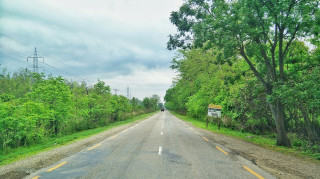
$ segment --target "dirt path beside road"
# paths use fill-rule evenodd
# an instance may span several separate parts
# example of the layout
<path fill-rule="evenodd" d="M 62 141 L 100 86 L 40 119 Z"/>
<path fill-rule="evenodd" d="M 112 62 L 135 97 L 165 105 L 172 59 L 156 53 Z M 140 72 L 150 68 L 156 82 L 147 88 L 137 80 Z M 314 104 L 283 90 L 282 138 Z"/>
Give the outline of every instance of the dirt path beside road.
<path fill-rule="evenodd" d="M 233 154 L 240 155 L 254 163 L 266 171 L 280 178 L 288 178 L 292 179 L 297 178 L 320 178 L 320 162 L 314 161 L 304 160 L 298 157 L 290 156 L 258 146 L 249 142 L 215 133 L 195 127 L 194 128 L 205 136 L 210 140 L 218 143 L 231 150 Z M 23 178 L 31 173 L 55 163 L 62 159 L 80 151 L 101 141 L 124 130 L 129 127 L 130 127 L 142 121 L 137 121 L 132 123 L 117 127 L 111 129 L 96 135 L 75 142 L 67 145 L 43 152 L 5 166 L 0 166 L 0 178 L 11 178 L 9 179 Z M 193 124 L 188 123 L 189 125 Z"/>
<path fill-rule="evenodd" d="M 136 121 L 132 123 L 113 128 L 104 132 L 97 134 L 85 139 L 79 140 L 67 145 L 63 146 L 31 156 L 8 165 L 2 166 L 0 168 L 0 178 L 9 179 L 19 179 L 24 177 L 35 171 L 53 164 L 60 160 L 80 151 L 101 141 L 126 129 L 140 122 L 141 121 Z"/>
<path fill-rule="evenodd" d="M 240 155 L 256 164 L 261 168 L 270 173 L 280 178 L 286 179 L 305 178 L 320 178 L 320 161 L 315 161 L 305 160 L 298 157 L 286 155 L 279 152 L 274 151 L 259 146 L 252 143 L 217 133 L 215 133 L 195 127 L 198 131 L 206 135 L 207 138 L 220 144 L 231 150 L 236 154 Z M 193 125 L 190 122 L 189 125 Z"/>

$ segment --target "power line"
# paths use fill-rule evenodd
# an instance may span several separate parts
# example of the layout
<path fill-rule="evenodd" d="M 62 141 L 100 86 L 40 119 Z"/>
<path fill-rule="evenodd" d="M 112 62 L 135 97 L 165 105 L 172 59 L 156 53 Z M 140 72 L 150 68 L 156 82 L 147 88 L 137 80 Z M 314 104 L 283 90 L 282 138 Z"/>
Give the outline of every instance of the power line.
<path fill-rule="evenodd" d="M 0 53 L 0 55 L 2 55 L 8 58 L 18 61 L 23 64 L 28 63 L 24 61 L 27 55 L 24 54 L 15 49 L 10 47 L 6 44 L 2 42 L 1 44 L 0 42 L 0 48 L 1 50 L 2 48 L 4 53 Z M 88 79 L 89 74 L 82 72 L 77 75 L 70 73 L 48 64 L 44 62 L 44 59 L 42 63 L 46 66 L 51 68 L 59 72 L 53 72 L 56 74 L 60 73 L 69 76 L 72 81 L 74 79 L 72 78 L 79 79 L 74 81 L 83 81 L 89 83 L 87 84 L 94 83 L 94 81 Z M 37 53 L 35 47 L 34 55 L 32 56 L 27 57 L 27 62 L 30 58 L 33 59 L 33 63 L 32 68 L 33 66 L 33 72 L 39 72 L 38 69 L 40 68 L 38 59 L 41 58 L 45 59 L 43 58 L 45 57 L 39 57 Z M 64 64 L 62 65 L 69 67 L 73 71 L 74 67 L 62 62 L 59 60 L 49 58 L 57 63 Z M 0 32 L 0 37 L 3 37 L 20 44 L 19 42 L 4 34 Z M 79 77 L 79 76 L 83 76 L 87 79 L 83 78 Z M 15 67 L 18 67 L 17 64 L 14 64 Z M 43 66 L 44 70 L 45 72 L 45 68 Z M 48 62 L 48 58 L 46 58 L 47 60 Z M 52 72 L 51 69 L 50 72 Z"/>
<path fill-rule="evenodd" d="M 18 59 L 20 57 L 21 59 L 25 59 L 25 55 L 16 50 L 5 45 L 0 43 L 0 49 L 1 47 L 4 51 L 4 53 L 0 54 L 1 55 L 6 57 L 12 59 L 19 61 L 20 63 L 25 61 Z M 29 57 L 26 59 L 32 58 L 33 60 L 33 72 L 39 72 L 38 69 L 41 68 L 39 65 L 38 59 L 44 57 L 38 57 L 37 55 L 37 51 L 35 47 L 35 49 L 34 56 L 30 57 Z M 82 81 L 87 81 L 81 78 L 77 77 L 77 75 L 75 75 L 57 68 L 52 66 L 48 64 L 43 61 L 42 63 L 54 69 L 59 71 L 59 72 L 69 76 L 73 76 Z M 17 66 L 15 65 L 15 67 L 19 67 Z M 15 57 L 11 56 L 14 55 Z M 53 73 L 57 74 L 56 72 Z M 26 61 L 25 63 L 27 63 Z M 52 72 L 51 70 L 50 72 Z"/>
<path fill-rule="evenodd" d="M 10 53 L 10 55 L 16 55 L 24 59 L 25 59 L 26 55 L 25 55 L 14 49 L 2 43 L 0 43 L 0 48 L 6 50 L 6 53 Z M 58 70 L 63 73 L 69 75 L 76 77 L 77 79 L 81 79 L 81 81 L 88 81 L 93 83 L 94 82 L 90 80 L 86 80 L 78 77 L 80 74 L 78 75 L 75 75 L 52 66 L 43 62 L 44 64 L 53 68 L 56 70 Z M 0 36 L 2 36 L 6 38 L 16 42 L 16 43 L 20 43 L 13 39 L 5 34 L 4 34 L 0 32 Z M 38 63 L 37 59 L 36 59 L 33 66 L 34 70 L 34 72 L 38 71 L 37 69 L 41 67 L 37 66 Z M 73 67 L 55 59 L 53 59 L 54 61 L 70 67 L 70 69 L 73 69 Z M 32 58 L 36 57 L 35 54 Z M 82 75 L 83 75 L 83 73 L 81 74 Z M 39 56 L 38 58 L 40 58 Z"/>
<path fill-rule="evenodd" d="M 35 46 L 34 55 L 32 56 L 27 57 L 27 62 L 29 58 L 30 59 L 33 59 L 33 71 L 34 73 L 38 73 L 38 67 L 39 69 L 38 63 L 38 59 L 43 59 L 43 63 L 44 61 L 44 57 L 41 57 L 37 56 L 37 50 Z"/>
<path fill-rule="evenodd" d="M 60 73 L 62 73 L 68 76 L 74 76 L 74 78 L 76 78 L 80 81 L 89 81 L 84 79 L 85 78 L 80 78 L 75 75 L 70 73 L 57 68 L 46 63 L 42 63 L 45 65 L 49 67 L 58 71 L 60 71 Z"/>
<path fill-rule="evenodd" d="M 0 53 L 0 57 L 1 56 L 14 60 L 15 60 L 25 65 L 29 63 L 21 59 L 25 59 L 25 55 L 24 55 L 16 50 L 5 45 L 0 43 L 0 48 L 4 50 L 3 53 Z M 69 76 L 73 76 L 79 80 L 82 81 L 86 81 L 85 79 L 77 77 L 77 75 L 75 75 L 57 68 L 53 66 L 48 64 L 43 61 L 42 63 L 47 66 L 57 71 L 59 71 L 59 73 Z M 38 58 L 36 49 L 35 48 L 34 56 L 30 57 L 29 57 L 26 59 L 32 58 L 32 59 L 36 58 L 32 66 L 33 68 L 33 72 L 39 72 L 38 69 L 42 67 L 39 67 L 39 62 L 36 60 L 40 58 L 45 58 L 43 57 L 39 57 Z M 51 73 L 59 75 L 58 74 L 58 73 L 50 70 Z M 19 68 L 19 66 L 15 64 L 12 66 Z"/>
<path fill-rule="evenodd" d="M 28 67 L 27 64 L 28 66 L 27 62 L 21 60 L 15 57 L 13 57 L 7 54 L 0 54 L 0 56 L 4 57 L 17 61 L 22 64 L 26 65 L 26 67 Z M 6 63 L 6 65 L 11 64 L 11 66 L 13 66 L 17 68 L 21 68 L 21 66 L 17 66 L 17 63 L 12 63 L 12 61 L 9 61 L 9 63 Z"/>
<path fill-rule="evenodd" d="M 127 90 L 127 98 L 130 99 L 130 89 L 128 85 Z"/>
<path fill-rule="evenodd" d="M 16 50 L 12 48 L 7 46 L 8 45 L 4 45 L 3 43 L 0 43 L 0 47 L 5 50 L 11 53 L 21 57 L 24 58 L 25 58 L 26 55 L 23 54 Z"/>
<path fill-rule="evenodd" d="M 121 90 L 118 89 L 112 89 L 114 90 L 114 94 L 117 95 L 117 92 Z"/>

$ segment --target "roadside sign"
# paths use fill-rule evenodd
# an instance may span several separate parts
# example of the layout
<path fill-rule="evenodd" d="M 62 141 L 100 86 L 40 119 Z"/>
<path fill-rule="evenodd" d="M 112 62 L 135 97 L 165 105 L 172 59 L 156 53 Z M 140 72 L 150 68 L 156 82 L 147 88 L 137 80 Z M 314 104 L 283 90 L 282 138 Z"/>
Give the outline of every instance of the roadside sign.
<path fill-rule="evenodd" d="M 213 117 L 221 117 L 221 109 L 222 109 L 220 105 L 209 104 L 208 107 L 208 116 Z"/>

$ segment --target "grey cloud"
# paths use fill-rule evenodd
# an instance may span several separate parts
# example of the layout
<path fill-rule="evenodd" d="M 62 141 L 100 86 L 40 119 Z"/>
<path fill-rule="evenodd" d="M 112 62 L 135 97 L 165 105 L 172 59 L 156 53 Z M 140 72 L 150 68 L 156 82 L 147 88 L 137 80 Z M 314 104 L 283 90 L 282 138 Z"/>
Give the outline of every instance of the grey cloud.
<path fill-rule="evenodd" d="M 77 75 L 96 77 L 108 79 L 114 78 L 118 76 L 129 76 L 135 72 L 136 67 L 142 67 L 147 70 L 168 68 L 173 54 L 166 50 L 167 35 L 170 33 L 168 17 L 160 17 L 149 23 L 143 22 L 143 12 L 138 15 L 140 19 L 136 22 L 127 22 L 125 17 L 116 18 L 109 14 L 107 16 L 98 12 L 94 15 L 89 12 L 82 13 L 81 8 L 85 9 L 87 5 L 97 3 L 109 4 L 109 7 L 105 7 L 107 11 L 116 11 L 118 1 L 114 1 L 114 7 L 111 3 L 104 1 L 74 1 L 74 6 L 84 6 L 77 9 L 67 9 L 57 6 L 49 6 L 55 3 L 64 3 L 64 1 L 59 2 L 51 0 L 44 1 L 40 0 L 21 1 L 17 0 L 2 0 L 0 6 L 0 24 L 1 32 L 14 39 L 21 45 L 25 47 L 21 53 L 32 56 L 34 47 L 36 46 L 40 55 L 45 57 L 45 62 L 54 67 L 67 72 Z M 172 4 L 172 0 L 165 0 L 157 3 L 165 3 Z M 149 14 L 145 14 L 146 19 L 150 19 Z M 104 8 L 99 6 L 99 9 L 103 12 Z M 48 67 L 48 70 L 54 71 L 55 69 Z M 145 0 L 140 0 L 139 3 L 143 4 Z M 153 86 L 146 84 L 146 88 Z M 149 2 L 146 4 L 153 4 Z"/>

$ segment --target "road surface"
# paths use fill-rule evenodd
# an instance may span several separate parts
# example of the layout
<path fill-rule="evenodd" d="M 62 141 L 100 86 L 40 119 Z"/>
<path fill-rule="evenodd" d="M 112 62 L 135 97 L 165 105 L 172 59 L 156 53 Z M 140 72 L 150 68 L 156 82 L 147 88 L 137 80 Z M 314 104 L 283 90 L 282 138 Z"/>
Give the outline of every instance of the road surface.
<path fill-rule="evenodd" d="M 251 162 L 235 154 L 231 151 L 219 144 L 211 141 L 195 128 L 175 117 L 168 112 L 161 112 L 115 135 L 108 138 L 103 141 L 69 157 L 64 159 L 53 165 L 33 173 L 27 177 L 32 179 L 41 178 L 124 178 L 160 178 L 184 178 L 202 178 L 244 178 L 248 179 L 265 178 L 275 178 L 255 165 Z"/>

